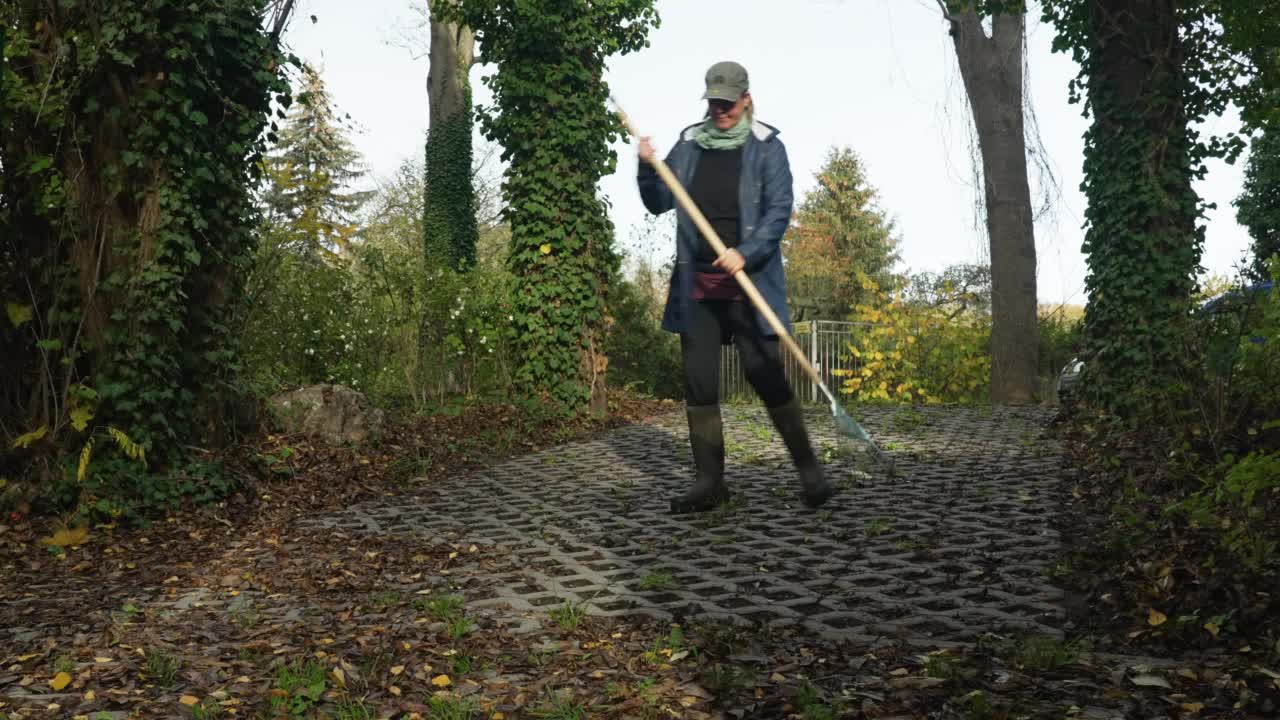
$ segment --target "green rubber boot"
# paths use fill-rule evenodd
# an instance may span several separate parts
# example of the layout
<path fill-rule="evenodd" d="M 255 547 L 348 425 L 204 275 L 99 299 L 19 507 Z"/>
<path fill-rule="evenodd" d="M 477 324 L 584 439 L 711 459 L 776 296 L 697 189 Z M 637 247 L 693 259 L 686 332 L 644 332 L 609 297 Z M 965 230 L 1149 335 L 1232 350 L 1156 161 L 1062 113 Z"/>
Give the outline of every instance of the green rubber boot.
<path fill-rule="evenodd" d="M 787 404 L 767 410 L 774 425 L 787 447 L 799 474 L 801 485 L 801 496 L 804 503 L 811 508 L 818 508 L 838 492 L 836 488 L 825 476 L 811 446 L 798 400 L 794 396 Z"/>
<path fill-rule="evenodd" d="M 691 406 L 687 408 L 690 442 L 695 468 L 695 480 L 693 486 L 684 494 L 670 501 L 671 512 L 678 514 L 708 511 L 729 500 L 728 486 L 724 483 L 724 448 L 723 431 L 719 405 Z"/>

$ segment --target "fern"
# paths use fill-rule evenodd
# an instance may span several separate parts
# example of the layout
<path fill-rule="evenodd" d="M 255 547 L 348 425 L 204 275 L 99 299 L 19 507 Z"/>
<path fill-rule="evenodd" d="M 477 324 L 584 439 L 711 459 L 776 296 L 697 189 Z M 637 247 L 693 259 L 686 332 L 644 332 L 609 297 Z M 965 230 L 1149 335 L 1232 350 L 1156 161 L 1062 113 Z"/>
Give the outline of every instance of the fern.
<path fill-rule="evenodd" d="M 145 449 L 131 440 L 126 433 L 116 428 L 108 426 L 107 431 L 114 441 L 119 449 L 129 458 L 137 461 L 142 464 L 146 465 Z"/>
<path fill-rule="evenodd" d="M 80 454 L 77 472 L 77 483 L 83 483 L 89 466 L 93 445 L 93 439 L 89 438 L 86 442 Z"/>

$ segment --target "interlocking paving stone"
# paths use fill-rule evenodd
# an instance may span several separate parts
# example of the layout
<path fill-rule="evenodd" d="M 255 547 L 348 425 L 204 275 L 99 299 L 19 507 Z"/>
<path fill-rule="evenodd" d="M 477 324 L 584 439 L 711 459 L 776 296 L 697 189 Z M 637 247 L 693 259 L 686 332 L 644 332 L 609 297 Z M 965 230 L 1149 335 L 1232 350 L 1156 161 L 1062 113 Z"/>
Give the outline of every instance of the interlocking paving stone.
<path fill-rule="evenodd" d="M 683 412 L 504 462 L 479 473 L 438 482 L 412 495 L 366 503 L 306 521 L 312 525 L 388 534 L 413 534 L 448 543 L 485 546 L 505 558 L 494 571 L 459 579 L 474 606 L 510 606 L 517 610 L 549 610 L 567 601 L 584 603 L 590 613 L 609 616 L 633 614 L 771 626 L 798 624 L 827 635 L 864 639 L 893 638 L 965 642 L 987 631 L 1023 630 L 1059 634 L 1061 592 L 1047 580 L 1060 541 L 1050 523 L 1063 471 L 1058 446 L 1041 431 L 1049 412 L 1041 408 L 858 408 L 859 419 L 896 460 L 897 477 L 887 478 L 836 438 L 829 416 L 815 408 L 809 413 L 809 427 L 829 475 L 843 491 L 818 513 L 799 504 L 795 471 L 761 408 L 726 407 L 727 479 L 741 505 L 715 514 L 668 515 L 667 502 L 693 479 Z"/>

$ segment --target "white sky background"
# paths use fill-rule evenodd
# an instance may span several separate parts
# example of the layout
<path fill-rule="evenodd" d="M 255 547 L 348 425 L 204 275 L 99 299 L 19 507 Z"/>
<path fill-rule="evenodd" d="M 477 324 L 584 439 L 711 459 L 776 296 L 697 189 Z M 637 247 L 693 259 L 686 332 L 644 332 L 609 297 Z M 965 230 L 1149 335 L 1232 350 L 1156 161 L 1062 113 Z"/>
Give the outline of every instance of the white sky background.
<path fill-rule="evenodd" d="M 970 115 L 947 29 L 934 0 L 657 0 L 662 25 L 650 34 L 651 48 L 610 61 L 606 80 L 635 122 L 665 155 L 682 128 L 702 118 L 703 74 L 709 65 L 723 59 L 736 59 L 748 69 L 760 119 L 780 129 L 790 157 L 798 203 L 832 145 L 849 146 L 863 158 L 870 183 L 880 192 L 880 205 L 897 222 L 903 265 L 911 269 L 937 271 L 953 263 L 986 261 L 986 232 L 976 226 L 969 137 Z M 352 138 L 375 177 L 388 177 L 404 159 L 421 157 L 427 124 L 426 57 L 416 59 L 395 41 L 417 18 L 414 0 L 303 0 L 286 38 L 291 49 L 303 59 L 321 66 L 334 103 L 363 130 Z M 1085 120 L 1068 101 L 1067 85 L 1077 68 L 1069 56 L 1049 52 L 1054 30 L 1034 19 L 1028 30 L 1030 92 L 1043 143 L 1062 191 L 1050 214 L 1036 224 L 1039 301 L 1083 303 L 1085 266 L 1081 248 L 1085 201 L 1079 190 Z M 1215 162 L 1197 188 L 1203 199 L 1219 206 L 1208 215 L 1204 267 L 1227 274 L 1249 247 L 1247 231 L 1236 223 L 1231 202 L 1241 190 L 1242 166 Z M 622 249 L 636 252 L 634 229 L 646 215 L 635 188 L 636 160 L 633 147 L 618 145 L 618 172 L 602 181 Z M 491 98 L 480 78 L 494 68 L 483 65 L 472 70 L 474 101 L 485 105 Z M 1209 123 L 1210 130 L 1232 127 L 1233 119 Z M 665 247 L 653 257 L 662 260 L 671 252 Z"/>

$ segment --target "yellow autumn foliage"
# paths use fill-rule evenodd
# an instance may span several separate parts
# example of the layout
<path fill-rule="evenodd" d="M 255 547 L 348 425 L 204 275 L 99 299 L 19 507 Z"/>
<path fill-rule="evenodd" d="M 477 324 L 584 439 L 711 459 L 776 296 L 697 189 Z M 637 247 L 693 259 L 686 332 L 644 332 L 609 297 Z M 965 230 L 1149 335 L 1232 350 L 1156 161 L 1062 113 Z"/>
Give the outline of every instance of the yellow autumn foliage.
<path fill-rule="evenodd" d="M 985 312 L 964 306 L 956 307 L 946 303 L 930 304 L 908 300 L 903 290 L 886 291 L 875 288 L 873 302 L 856 307 L 853 319 L 863 324 L 864 329 L 848 347 L 847 352 L 854 361 L 854 369 L 841 372 L 841 391 L 857 402 L 928 404 L 985 401 L 990 369 L 990 318 Z"/>

